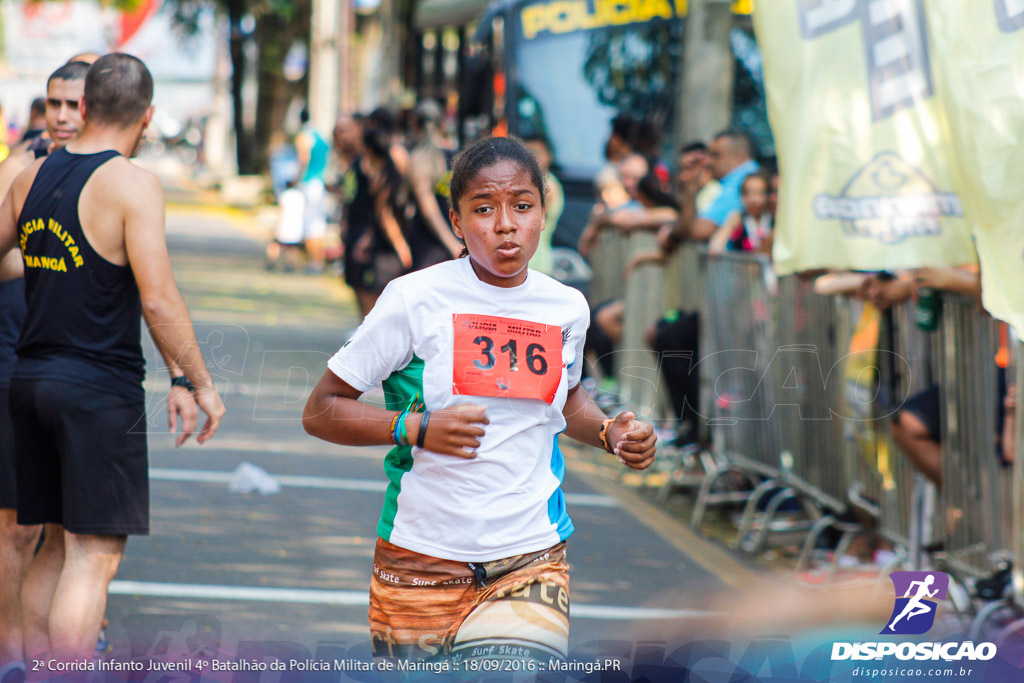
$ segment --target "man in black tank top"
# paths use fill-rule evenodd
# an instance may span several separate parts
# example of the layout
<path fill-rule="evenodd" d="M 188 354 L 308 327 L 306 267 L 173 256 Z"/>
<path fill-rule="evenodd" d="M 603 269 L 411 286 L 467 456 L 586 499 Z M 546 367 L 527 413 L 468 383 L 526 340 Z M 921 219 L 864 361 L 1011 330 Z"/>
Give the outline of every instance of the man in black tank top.
<path fill-rule="evenodd" d="M 98 59 L 86 76 L 81 109 L 85 123 L 81 138 L 18 175 L 0 209 L 0 259 L 17 244 L 25 262 L 27 313 L 17 347 L 18 358 L 10 387 L 17 466 L 18 523 L 26 525 L 48 525 L 44 547 L 31 563 L 21 590 L 26 658 L 53 653 L 60 658 L 90 657 L 98 637 L 108 586 L 115 574 L 128 534 L 148 534 L 148 481 L 142 358 L 139 319 L 143 313 L 155 343 L 168 363 L 173 380 L 169 400 L 171 425 L 182 422 L 178 445 L 195 430 L 199 408 L 209 417 L 197 438 L 201 444 L 215 434 L 225 410 L 203 361 L 186 308 L 174 282 L 165 243 L 162 190 L 158 178 L 126 161 L 136 151 L 152 115 L 152 79 L 144 63 L 129 55 L 113 54 Z"/>
<path fill-rule="evenodd" d="M 12 251 L 0 264 L 0 574 L 10 578 L 0 582 L 0 681 L 4 680 L 6 668 L 16 667 L 23 662 L 23 646 L 19 587 L 37 546 L 39 527 L 18 525 L 15 464 L 14 429 L 9 410 L 9 386 L 16 359 L 15 349 L 26 313 L 22 258 L 20 252 Z M 46 131 L 21 149 L 16 150 L 0 164 L 0 197 L 5 195 L 16 176 L 54 148 L 62 147 L 80 135 L 83 121 L 77 105 L 84 91 L 84 80 L 90 64 L 74 62 L 60 67 L 48 78 L 44 112 Z"/>

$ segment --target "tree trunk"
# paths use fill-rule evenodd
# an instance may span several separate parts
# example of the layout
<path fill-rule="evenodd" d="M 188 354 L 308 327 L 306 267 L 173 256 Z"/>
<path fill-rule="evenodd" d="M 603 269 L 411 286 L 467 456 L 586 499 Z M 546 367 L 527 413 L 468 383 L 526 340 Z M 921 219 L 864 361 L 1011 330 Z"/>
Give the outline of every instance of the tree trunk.
<path fill-rule="evenodd" d="M 254 172 L 251 141 L 244 123 L 244 117 L 242 93 L 245 75 L 244 37 L 241 28 L 241 21 L 245 14 L 245 0 L 226 0 L 225 4 L 229 20 L 229 49 L 232 68 L 231 79 L 231 96 L 233 108 L 233 120 L 236 142 L 236 158 L 239 174 L 250 174 Z"/>
<path fill-rule="evenodd" d="M 252 163 L 256 172 L 264 172 L 268 166 L 271 138 L 273 132 L 284 130 L 285 118 L 291 101 L 306 92 L 306 77 L 295 84 L 284 78 L 283 67 L 285 58 L 292 45 L 297 42 L 308 43 L 311 9 L 311 0 L 300 0 L 294 4 L 294 11 L 290 17 L 268 12 L 257 19 L 255 36 L 259 50 L 257 74 L 258 92 L 255 136 L 252 142 Z"/>

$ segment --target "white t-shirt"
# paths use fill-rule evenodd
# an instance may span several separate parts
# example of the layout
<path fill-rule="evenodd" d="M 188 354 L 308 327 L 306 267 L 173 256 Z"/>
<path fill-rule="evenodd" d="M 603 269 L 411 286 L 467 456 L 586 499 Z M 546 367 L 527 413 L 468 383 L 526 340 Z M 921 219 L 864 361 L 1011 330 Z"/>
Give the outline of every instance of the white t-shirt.
<path fill-rule="evenodd" d="M 468 403 L 485 404 L 489 421 L 475 459 L 436 454 L 416 447 L 394 447 L 385 458 L 385 471 L 390 481 L 377 534 L 400 547 L 435 557 L 459 561 L 489 561 L 540 550 L 566 539 L 573 531 L 560 487 L 565 463 L 558 447 L 558 434 L 567 427 L 562 412 L 568 389 L 580 383 L 589 310 L 583 294 L 533 270 L 519 287 L 503 288 L 480 282 L 467 258 L 461 258 L 392 280 L 353 337 L 327 362 L 330 371 L 362 393 L 383 380 L 388 409 L 401 410 L 417 397 L 431 411 Z M 509 393 L 519 391 L 538 398 L 509 398 Z M 557 367 L 557 345 L 561 346 L 561 367 Z M 536 382 L 547 384 L 547 389 L 535 389 Z"/>
<path fill-rule="evenodd" d="M 303 240 L 303 234 L 305 207 L 305 198 L 301 190 L 297 188 L 290 188 L 282 192 L 279 199 L 280 216 L 275 238 L 279 242 L 283 244 L 300 244 Z"/>

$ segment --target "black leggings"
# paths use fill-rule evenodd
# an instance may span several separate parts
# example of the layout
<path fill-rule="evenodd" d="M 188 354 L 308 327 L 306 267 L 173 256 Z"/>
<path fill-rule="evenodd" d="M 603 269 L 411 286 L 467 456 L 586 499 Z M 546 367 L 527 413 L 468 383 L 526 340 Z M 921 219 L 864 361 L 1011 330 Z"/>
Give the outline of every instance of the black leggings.
<path fill-rule="evenodd" d="M 697 312 L 672 311 L 655 324 L 654 349 L 660 358 L 662 374 L 668 386 L 674 414 L 680 421 L 689 421 L 696 426 L 699 415 L 700 385 L 699 376 L 695 369 L 699 360 L 699 317 Z"/>

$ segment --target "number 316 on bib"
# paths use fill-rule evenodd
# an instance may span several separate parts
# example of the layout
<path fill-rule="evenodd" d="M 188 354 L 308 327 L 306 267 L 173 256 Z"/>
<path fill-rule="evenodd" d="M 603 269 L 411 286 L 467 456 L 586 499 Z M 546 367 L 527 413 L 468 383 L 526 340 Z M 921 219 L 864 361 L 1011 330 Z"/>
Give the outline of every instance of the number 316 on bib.
<path fill-rule="evenodd" d="M 537 399 L 549 404 L 553 402 L 562 375 L 562 332 L 559 326 L 501 317 L 473 314 L 453 314 L 454 342 L 453 375 L 453 395 Z"/>

